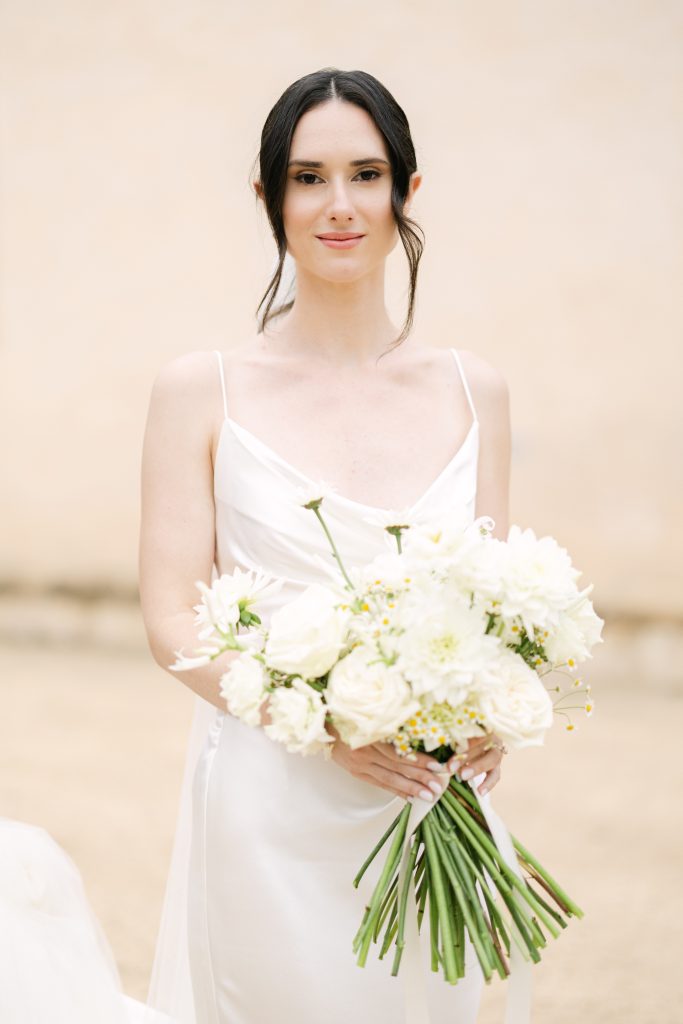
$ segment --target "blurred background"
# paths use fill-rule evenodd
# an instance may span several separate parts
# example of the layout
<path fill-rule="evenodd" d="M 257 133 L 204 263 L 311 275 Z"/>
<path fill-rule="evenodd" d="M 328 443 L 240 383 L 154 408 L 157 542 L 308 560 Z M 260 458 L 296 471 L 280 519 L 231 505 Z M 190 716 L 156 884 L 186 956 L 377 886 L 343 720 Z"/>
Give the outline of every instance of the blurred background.
<path fill-rule="evenodd" d="M 215 0 L 4 0 L 0 8 L 2 162 L 0 168 L 0 428 L 3 440 L 0 575 L 0 643 L 3 661 L 0 731 L 0 814 L 44 826 L 77 862 L 130 994 L 145 995 L 166 875 L 192 704 L 182 685 L 154 664 L 146 646 L 137 593 L 140 453 L 151 384 L 161 364 L 186 351 L 229 347 L 256 333 L 255 310 L 269 279 L 275 248 L 248 182 L 264 119 L 281 92 L 296 78 L 326 66 L 370 71 L 392 91 L 409 118 L 423 180 L 412 213 L 426 231 L 414 332 L 432 344 L 475 350 L 504 371 L 510 387 L 513 430 L 511 521 L 554 535 L 568 549 L 606 624 L 601 645 L 582 673 L 594 690 L 596 711 L 570 734 L 559 724 L 545 746 L 509 758 L 493 800 L 511 828 L 560 879 L 585 912 L 547 951 L 534 973 L 538 1021 L 675 1022 L 681 973 L 673 956 L 683 937 L 674 899 L 682 857 L 680 820 L 683 629 L 681 342 L 683 247 L 683 6 L 675 0 L 541 2 L 433 0 L 312 5 L 295 0 L 252 7 Z M 395 322 L 402 325 L 407 294 L 406 260 L 398 245 L 388 267 L 388 297 Z M 505 986 L 494 983 L 485 994 L 482 1024 L 500 1021 Z"/>

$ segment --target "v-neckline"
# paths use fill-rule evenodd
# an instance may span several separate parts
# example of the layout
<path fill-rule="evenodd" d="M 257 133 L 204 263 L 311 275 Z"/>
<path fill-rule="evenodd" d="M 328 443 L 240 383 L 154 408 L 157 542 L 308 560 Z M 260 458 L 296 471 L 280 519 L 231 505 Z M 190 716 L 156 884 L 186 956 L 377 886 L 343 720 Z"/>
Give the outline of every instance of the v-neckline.
<path fill-rule="evenodd" d="M 303 484 L 314 485 L 321 481 L 315 480 L 292 464 L 261 439 L 229 416 L 225 416 L 220 431 L 215 455 L 214 484 L 225 427 L 229 426 L 234 436 L 247 448 L 245 441 L 247 439 L 275 462 L 281 465 L 300 478 Z M 463 441 L 456 452 L 418 498 L 412 504 L 401 506 L 401 510 L 414 511 L 430 496 L 438 484 L 456 464 L 474 436 L 478 433 L 479 419 L 475 416 Z M 385 513 L 391 511 L 389 508 L 370 505 L 345 496 L 336 489 L 332 489 L 329 496 L 349 506 L 376 513 Z"/>

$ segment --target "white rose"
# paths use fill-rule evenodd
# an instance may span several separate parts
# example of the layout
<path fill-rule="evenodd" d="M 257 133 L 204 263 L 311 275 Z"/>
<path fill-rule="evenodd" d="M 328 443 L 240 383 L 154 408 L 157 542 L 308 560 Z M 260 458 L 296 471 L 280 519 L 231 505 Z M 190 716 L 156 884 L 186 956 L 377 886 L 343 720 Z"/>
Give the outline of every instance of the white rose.
<path fill-rule="evenodd" d="M 271 739 L 283 743 L 288 751 L 305 755 L 315 754 L 328 744 L 334 742 L 334 737 L 325 730 L 326 709 L 321 695 L 300 677 L 293 677 L 291 687 L 280 686 L 272 693 L 269 703 L 271 722 L 265 725 L 265 732 Z"/>
<path fill-rule="evenodd" d="M 264 652 L 268 666 L 286 673 L 300 675 L 305 678 L 320 678 L 332 667 L 344 645 L 348 612 L 334 607 L 339 603 L 339 595 L 328 588 L 315 583 L 273 613 Z"/>
<path fill-rule="evenodd" d="M 447 702 L 454 706 L 460 705 L 465 698 L 477 674 L 498 655 L 500 640 L 491 634 L 485 635 L 487 618 L 480 609 L 470 607 L 454 587 L 441 586 L 436 594 L 422 596 L 412 608 L 409 601 L 401 609 L 402 624 L 405 630 L 398 638 L 397 647 L 399 653 L 398 666 L 409 681 L 415 696 L 429 695 L 429 702 Z"/>
<path fill-rule="evenodd" d="M 220 692 L 226 702 L 229 712 L 251 727 L 260 725 L 261 717 L 260 707 L 266 696 L 266 676 L 262 663 L 249 652 L 244 652 L 233 661 L 229 669 L 220 678 Z"/>
<path fill-rule="evenodd" d="M 551 699 L 545 687 L 535 671 L 528 667 L 521 657 L 512 652 L 503 653 L 494 670 L 482 674 L 475 698 L 477 706 L 489 727 L 514 749 L 535 745 L 542 745 L 545 732 L 553 723 L 553 708 Z"/>
<path fill-rule="evenodd" d="M 393 735 L 409 716 L 418 709 L 420 703 L 413 698 L 410 688 L 399 671 L 378 658 L 376 650 L 360 644 L 337 663 L 330 672 L 326 692 L 326 702 L 342 740 L 353 748 L 380 741 Z"/>

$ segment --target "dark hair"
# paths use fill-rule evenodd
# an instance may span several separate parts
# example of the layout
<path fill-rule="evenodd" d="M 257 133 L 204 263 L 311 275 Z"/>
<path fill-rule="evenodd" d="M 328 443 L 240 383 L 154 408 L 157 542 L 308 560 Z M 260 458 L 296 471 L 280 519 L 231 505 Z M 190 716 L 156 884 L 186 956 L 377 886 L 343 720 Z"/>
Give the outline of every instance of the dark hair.
<path fill-rule="evenodd" d="M 332 99 L 339 99 L 356 105 L 367 111 L 385 140 L 389 156 L 392 175 L 391 203 L 399 235 L 408 259 L 410 275 L 410 293 L 408 311 L 402 330 L 392 347 L 399 345 L 407 336 L 413 324 L 418 266 L 424 247 L 424 233 L 419 225 L 403 213 L 403 204 L 407 196 L 411 174 L 417 169 L 416 157 L 405 113 L 385 86 L 369 73 L 358 70 L 342 71 L 333 67 L 326 67 L 298 79 L 288 87 L 269 112 L 262 130 L 260 150 L 256 160 L 260 167 L 260 177 L 267 216 L 278 248 L 279 258 L 277 267 L 256 311 L 257 316 L 263 305 L 268 301 L 258 327 L 261 334 L 270 319 L 287 311 L 292 307 L 294 300 L 287 301 L 270 311 L 280 284 L 287 247 L 282 213 L 287 177 L 287 162 L 296 125 L 303 114 L 315 106 Z"/>

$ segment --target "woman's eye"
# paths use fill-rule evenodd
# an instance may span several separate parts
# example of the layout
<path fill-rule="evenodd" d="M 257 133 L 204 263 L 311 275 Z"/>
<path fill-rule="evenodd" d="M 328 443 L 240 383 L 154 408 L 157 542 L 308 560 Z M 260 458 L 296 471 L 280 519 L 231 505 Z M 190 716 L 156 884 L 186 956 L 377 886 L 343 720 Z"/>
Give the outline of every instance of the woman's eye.
<path fill-rule="evenodd" d="M 300 182 L 305 185 L 314 184 L 314 182 L 305 179 L 318 178 L 318 176 L 312 172 L 302 172 L 296 176 L 295 180 Z M 380 172 L 370 168 L 360 171 L 358 177 L 361 175 L 371 175 L 374 177 L 366 178 L 362 178 L 363 181 L 371 181 L 380 176 Z"/>

